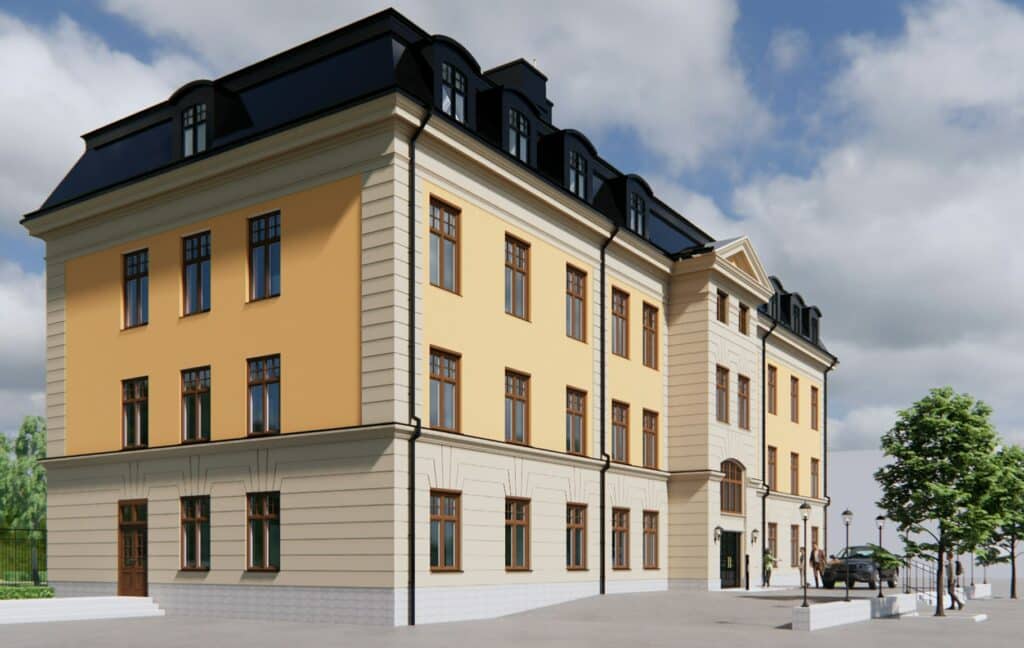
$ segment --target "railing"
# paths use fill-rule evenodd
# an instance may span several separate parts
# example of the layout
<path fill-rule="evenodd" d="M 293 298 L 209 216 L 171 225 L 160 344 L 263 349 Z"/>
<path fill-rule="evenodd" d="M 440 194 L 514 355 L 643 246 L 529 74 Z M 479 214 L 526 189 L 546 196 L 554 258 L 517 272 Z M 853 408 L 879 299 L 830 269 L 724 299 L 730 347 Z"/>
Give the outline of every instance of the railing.
<path fill-rule="evenodd" d="M 0 585 L 38 585 L 47 583 L 47 554 L 45 530 L 0 528 Z"/>
<path fill-rule="evenodd" d="M 935 594 L 937 570 L 935 560 L 919 557 L 905 560 L 904 567 L 904 593 L 914 593 Z"/>

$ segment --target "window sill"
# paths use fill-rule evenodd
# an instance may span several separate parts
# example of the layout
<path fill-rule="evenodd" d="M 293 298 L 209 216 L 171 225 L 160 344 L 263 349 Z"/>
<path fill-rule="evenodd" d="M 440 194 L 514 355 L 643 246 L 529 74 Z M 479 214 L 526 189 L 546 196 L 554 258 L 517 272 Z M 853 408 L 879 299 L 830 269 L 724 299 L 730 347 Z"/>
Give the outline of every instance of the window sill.
<path fill-rule="evenodd" d="M 146 322 L 129 326 L 125 325 L 122 326 L 121 331 L 124 332 L 133 331 L 146 328 L 148 325 L 148 321 Z"/>
<path fill-rule="evenodd" d="M 506 567 L 505 570 L 506 572 L 521 573 L 532 573 L 533 569 L 526 567 L 519 568 L 511 567 Z"/>
<path fill-rule="evenodd" d="M 245 570 L 246 573 L 261 574 L 276 574 L 280 572 L 280 568 L 273 567 L 267 568 L 249 567 Z"/>
<path fill-rule="evenodd" d="M 262 297 L 255 298 L 251 297 L 246 300 L 246 304 L 251 304 L 269 301 L 280 297 L 281 295 L 279 292 L 278 294 L 270 295 Z"/>
<path fill-rule="evenodd" d="M 649 571 L 655 571 L 660 570 L 660 566 L 644 566 L 643 569 Z"/>
<path fill-rule="evenodd" d="M 181 567 L 178 572 L 195 573 L 206 573 L 210 571 L 210 567 Z"/>
<path fill-rule="evenodd" d="M 460 568 L 442 568 L 430 567 L 430 573 L 443 574 L 460 574 L 465 572 Z"/>
<path fill-rule="evenodd" d="M 530 447 L 529 443 L 525 441 L 519 441 L 507 439 L 505 441 L 506 444 L 525 447 Z"/>
<path fill-rule="evenodd" d="M 461 292 L 457 289 L 450 289 L 443 286 L 437 285 L 439 284 L 429 283 L 430 286 L 444 292 L 458 297 L 462 297 Z"/>
<path fill-rule="evenodd" d="M 567 567 L 566 570 L 570 572 L 587 572 L 590 570 L 586 567 Z"/>
<path fill-rule="evenodd" d="M 530 318 L 527 316 L 521 316 L 505 311 L 506 315 L 507 315 L 523 322 L 528 323 L 532 323 Z"/>
<path fill-rule="evenodd" d="M 212 309 L 208 308 L 207 309 L 193 312 L 189 313 L 182 313 L 178 319 L 185 319 L 203 315 L 210 313 Z"/>
<path fill-rule="evenodd" d="M 132 446 L 124 446 L 120 449 L 123 451 L 131 451 L 148 449 L 149 445 L 134 445 Z"/>
<path fill-rule="evenodd" d="M 209 443 L 210 439 L 206 438 L 200 438 L 198 439 L 183 439 L 181 442 L 182 445 L 193 445 L 200 444 Z"/>
<path fill-rule="evenodd" d="M 247 438 L 260 438 L 265 437 L 276 436 L 280 435 L 280 430 L 276 431 L 262 432 L 255 433 L 251 433 L 247 434 Z"/>
<path fill-rule="evenodd" d="M 740 512 L 720 511 L 720 514 L 724 516 L 739 518 L 744 518 L 746 513 Z"/>
<path fill-rule="evenodd" d="M 613 571 L 629 571 L 632 569 L 628 566 L 613 566 Z"/>

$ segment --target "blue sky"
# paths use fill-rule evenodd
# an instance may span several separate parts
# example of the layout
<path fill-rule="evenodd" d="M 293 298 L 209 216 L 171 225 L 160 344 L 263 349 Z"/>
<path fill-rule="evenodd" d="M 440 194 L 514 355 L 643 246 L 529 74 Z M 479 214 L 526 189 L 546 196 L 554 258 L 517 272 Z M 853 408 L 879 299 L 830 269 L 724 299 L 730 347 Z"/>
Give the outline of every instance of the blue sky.
<path fill-rule="evenodd" d="M 718 238 L 749 234 L 769 271 L 824 310 L 823 337 L 842 362 L 833 382 L 830 423 L 837 448 L 873 448 L 895 413 L 933 386 L 949 384 L 992 402 L 1003 434 L 1024 441 L 1024 417 L 1018 400 L 1024 365 L 1024 267 L 1016 248 L 1024 233 L 1018 213 L 1024 186 L 1024 10 L 1002 0 L 837 0 L 642 2 L 629 7 L 609 0 L 582 3 L 535 0 L 492 6 L 467 0 L 401 0 L 395 6 L 430 32 L 447 34 L 466 44 L 485 68 L 522 56 L 547 73 L 556 124 L 587 131 L 605 157 L 624 170 L 643 173 L 659 195 Z M 42 410 L 42 248 L 16 225 L 20 215 L 37 207 L 81 152 L 80 134 L 154 103 L 193 78 L 216 77 L 385 7 L 367 0 L 248 1 L 228 2 L 117 0 L 56 2 L 12 0 L 0 7 L 0 60 L 7 62 L 8 88 L 0 100 L 0 296 L 0 430 L 9 429 L 23 413 Z"/>

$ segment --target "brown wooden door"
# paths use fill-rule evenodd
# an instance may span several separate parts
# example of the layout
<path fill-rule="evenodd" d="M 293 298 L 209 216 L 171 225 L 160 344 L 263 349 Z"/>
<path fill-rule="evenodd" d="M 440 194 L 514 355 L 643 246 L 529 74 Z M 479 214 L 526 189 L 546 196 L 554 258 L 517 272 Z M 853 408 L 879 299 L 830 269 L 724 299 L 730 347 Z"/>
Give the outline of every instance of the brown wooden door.
<path fill-rule="evenodd" d="M 147 559 L 147 500 L 129 500 L 119 502 L 118 507 L 119 530 L 118 535 L 118 596 L 148 596 Z"/>

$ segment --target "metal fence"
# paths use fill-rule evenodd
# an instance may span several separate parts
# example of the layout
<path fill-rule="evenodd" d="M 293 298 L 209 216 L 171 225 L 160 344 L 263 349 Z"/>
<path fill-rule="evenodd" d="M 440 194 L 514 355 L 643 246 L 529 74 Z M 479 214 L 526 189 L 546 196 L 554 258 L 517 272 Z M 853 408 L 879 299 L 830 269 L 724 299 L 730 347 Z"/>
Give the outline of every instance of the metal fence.
<path fill-rule="evenodd" d="M 0 528 L 0 585 L 38 585 L 47 583 L 47 551 L 45 530 Z"/>

